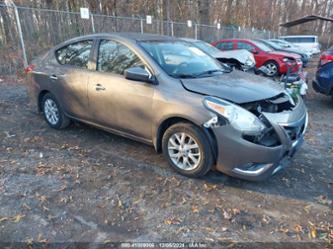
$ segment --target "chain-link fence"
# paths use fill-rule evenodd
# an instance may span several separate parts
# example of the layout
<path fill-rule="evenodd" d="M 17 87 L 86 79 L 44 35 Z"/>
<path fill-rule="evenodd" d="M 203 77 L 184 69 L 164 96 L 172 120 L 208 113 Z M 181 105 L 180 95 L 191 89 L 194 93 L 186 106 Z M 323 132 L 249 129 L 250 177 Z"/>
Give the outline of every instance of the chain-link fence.
<path fill-rule="evenodd" d="M 219 26 L 206 25 L 194 23 L 190 25 L 187 23 L 168 21 L 161 21 L 157 19 L 153 19 L 151 24 L 146 23 L 146 18 L 141 18 L 110 16 L 98 14 L 90 14 L 90 19 L 82 19 L 79 12 L 72 12 L 66 11 L 9 6 L 4 4 L 0 4 L 0 74 L 14 74 L 22 71 L 25 64 L 24 55 L 26 55 L 28 63 L 36 56 L 47 50 L 55 45 L 72 37 L 98 32 L 127 32 L 150 33 L 163 34 L 178 37 L 184 37 L 200 39 L 209 42 L 223 38 L 270 38 L 275 36 L 272 32 L 253 28 L 245 28 L 219 25 Z"/>

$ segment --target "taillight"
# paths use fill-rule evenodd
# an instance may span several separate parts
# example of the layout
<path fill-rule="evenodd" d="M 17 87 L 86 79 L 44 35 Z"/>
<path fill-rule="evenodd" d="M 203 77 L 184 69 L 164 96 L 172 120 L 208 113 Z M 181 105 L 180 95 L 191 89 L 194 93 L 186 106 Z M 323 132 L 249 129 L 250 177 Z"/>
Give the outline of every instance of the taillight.
<path fill-rule="evenodd" d="M 36 65 L 35 64 L 31 64 L 24 69 L 24 70 L 26 74 L 30 73 L 31 72 L 35 69 Z"/>
<path fill-rule="evenodd" d="M 323 53 L 320 57 L 320 65 L 323 65 L 329 62 L 333 61 L 333 54 L 331 54 Z"/>

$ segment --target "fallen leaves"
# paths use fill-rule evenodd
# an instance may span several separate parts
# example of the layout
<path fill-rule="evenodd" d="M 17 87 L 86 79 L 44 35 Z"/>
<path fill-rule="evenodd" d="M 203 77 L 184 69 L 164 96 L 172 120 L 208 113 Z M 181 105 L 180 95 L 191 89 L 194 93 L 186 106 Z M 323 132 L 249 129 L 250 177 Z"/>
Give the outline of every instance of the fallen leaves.
<path fill-rule="evenodd" d="M 22 207 L 30 211 L 31 209 L 31 207 L 25 203 L 24 204 L 23 202 Z"/>
<path fill-rule="evenodd" d="M 230 209 L 224 209 L 222 210 L 222 214 L 224 218 L 224 219 L 231 220 L 236 216 L 240 214 L 241 212 L 241 210 L 237 208 L 234 208 Z"/>
<path fill-rule="evenodd" d="M 305 212 L 309 214 L 310 212 L 310 210 L 312 206 L 311 204 L 304 206 L 303 209 Z"/>
<path fill-rule="evenodd" d="M 298 233 L 303 233 L 304 231 L 303 232 L 303 227 L 301 225 L 297 224 L 296 224 L 294 228 L 294 230 Z"/>
<path fill-rule="evenodd" d="M 55 191 L 57 192 L 61 192 L 65 190 L 66 190 L 67 186 L 66 182 L 65 184 L 63 184 L 61 188 Z"/>
<path fill-rule="evenodd" d="M 70 151 L 74 151 L 78 153 L 78 155 L 83 157 L 87 155 L 87 151 L 79 146 L 77 145 L 71 145 L 66 143 L 62 145 L 61 144 L 60 149 Z"/>
<path fill-rule="evenodd" d="M 40 143 L 44 141 L 44 138 L 43 138 L 39 136 L 34 136 L 32 137 L 28 137 L 24 138 L 23 142 L 24 141 L 26 143 Z"/>
<path fill-rule="evenodd" d="M 217 189 L 217 185 L 213 184 L 209 184 L 205 183 L 203 186 L 203 187 L 206 192 L 210 192 Z"/>
<path fill-rule="evenodd" d="M 179 218 L 174 216 L 170 216 L 172 217 L 169 217 L 164 220 L 164 224 L 169 225 L 178 225 L 182 223 L 182 220 Z"/>
<path fill-rule="evenodd" d="M 281 226 L 280 227 L 278 231 L 286 234 L 289 236 L 294 236 L 299 240 L 303 240 L 302 236 L 307 236 L 309 240 L 318 240 L 333 241 L 333 226 L 326 221 L 321 222 L 317 223 L 316 224 L 310 221 L 305 225 L 297 224 L 295 225 L 293 230 L 288 229 L 285 225 L 285 224 Z"/>
<path fill-rule="evenodd" d="M 0 223 L 8 220 L 10 218 L 6 217 L 0 217 Z"/>
<path fill-rule="evenodd" d="M 38 193 L 36 193 L 36 199 L 40 201 L 42 203 L 46 203 L 47 201 L 47 197 L 45 195 L 41 195 Z"/>
<path fill-rule="evenodd" d="M 61 175 L 65 174 L 70 173 L 69 167 L 63 164 L 59 165 L 46 165 L 40 162 L 38 166 L 36 168 L 36 175 L 39 176 L 43 176 L 48 174 L 53 173 Z"/>
<path fill-rule="evenodd" d="M 16 223 L 20 222 L 22 219 L 23 218 L 26 216 L 24 215 L 19 214 L 17 215 L 13 217 L 12 216 L 12 221 Z"/>
<path fill-rule="evenodd" d="M 198 206 L 192 206 L 191 211 L 192 209 L 192 213 L 199 213 L 199 211 Z"/>
<path fill-rule="evenodd" d="M 262 220 L 264 224 L 269 224 L 272 219 L 270 216 L 264 214 Z"/>
<path fill-rule="evenodd" d="M 21 221 L 25 216 L 26 215 L 18 214 L 17 215 L 10 217 L 0 217 L 0 223 L 7 221 L 13 221 L 11 222 L 17 223 Z"/>

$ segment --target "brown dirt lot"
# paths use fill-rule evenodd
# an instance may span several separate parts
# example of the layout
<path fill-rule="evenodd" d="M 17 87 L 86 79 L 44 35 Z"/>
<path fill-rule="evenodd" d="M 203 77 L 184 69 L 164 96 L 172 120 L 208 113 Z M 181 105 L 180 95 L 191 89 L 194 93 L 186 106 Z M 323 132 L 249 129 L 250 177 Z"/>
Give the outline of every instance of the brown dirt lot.
<path fill-rule="evenodd" d="M 232 178 L 217 172 L 211 172 L 203 179 L 188 179 L 177 174 L 169 167 L 163 157 L 155 152 L 151 147 L 77 123 L 62 131 L 52 130 L 44 121 L 42 116 L 29 109 L 25 83 L 11 83 L 6 80 L 0 83 L 0 242 L 25 242 L 21 245 L 29 245 L 38 242 L 47 247 L 53 242 L 92 242 L 86 248 L 96 248 L 96 242 L 147 241 L 246 242 L 252 241 L 263 242 L 271 241 L 276 242 L 326 242 L 333 239 L 333 104 L 330 99 L 315 93 L 311 90 L 306 100 L 310 117 L 310 123 L 304 146 L 296 155 L 290 167 L 264 182 L 254 183 Z M 297 244 L 303 248 L 307 244 Z"/>

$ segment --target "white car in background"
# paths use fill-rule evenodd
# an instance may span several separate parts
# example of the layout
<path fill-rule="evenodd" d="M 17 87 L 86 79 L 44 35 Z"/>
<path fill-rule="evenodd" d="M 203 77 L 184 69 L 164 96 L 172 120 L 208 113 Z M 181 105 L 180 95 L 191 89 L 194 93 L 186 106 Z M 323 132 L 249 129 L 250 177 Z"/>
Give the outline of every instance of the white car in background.
<path fill-rule="evenodd" d="M 279 39 L 281 39 L 291 43 L 301 48 L 304 52 L 308 52 L 312 54 L 319 54 L 320 52 L 320 45 L 318 41 L 318 37 L 314 35 L 294 35 L 292 36 L 280 36 Z"/>

